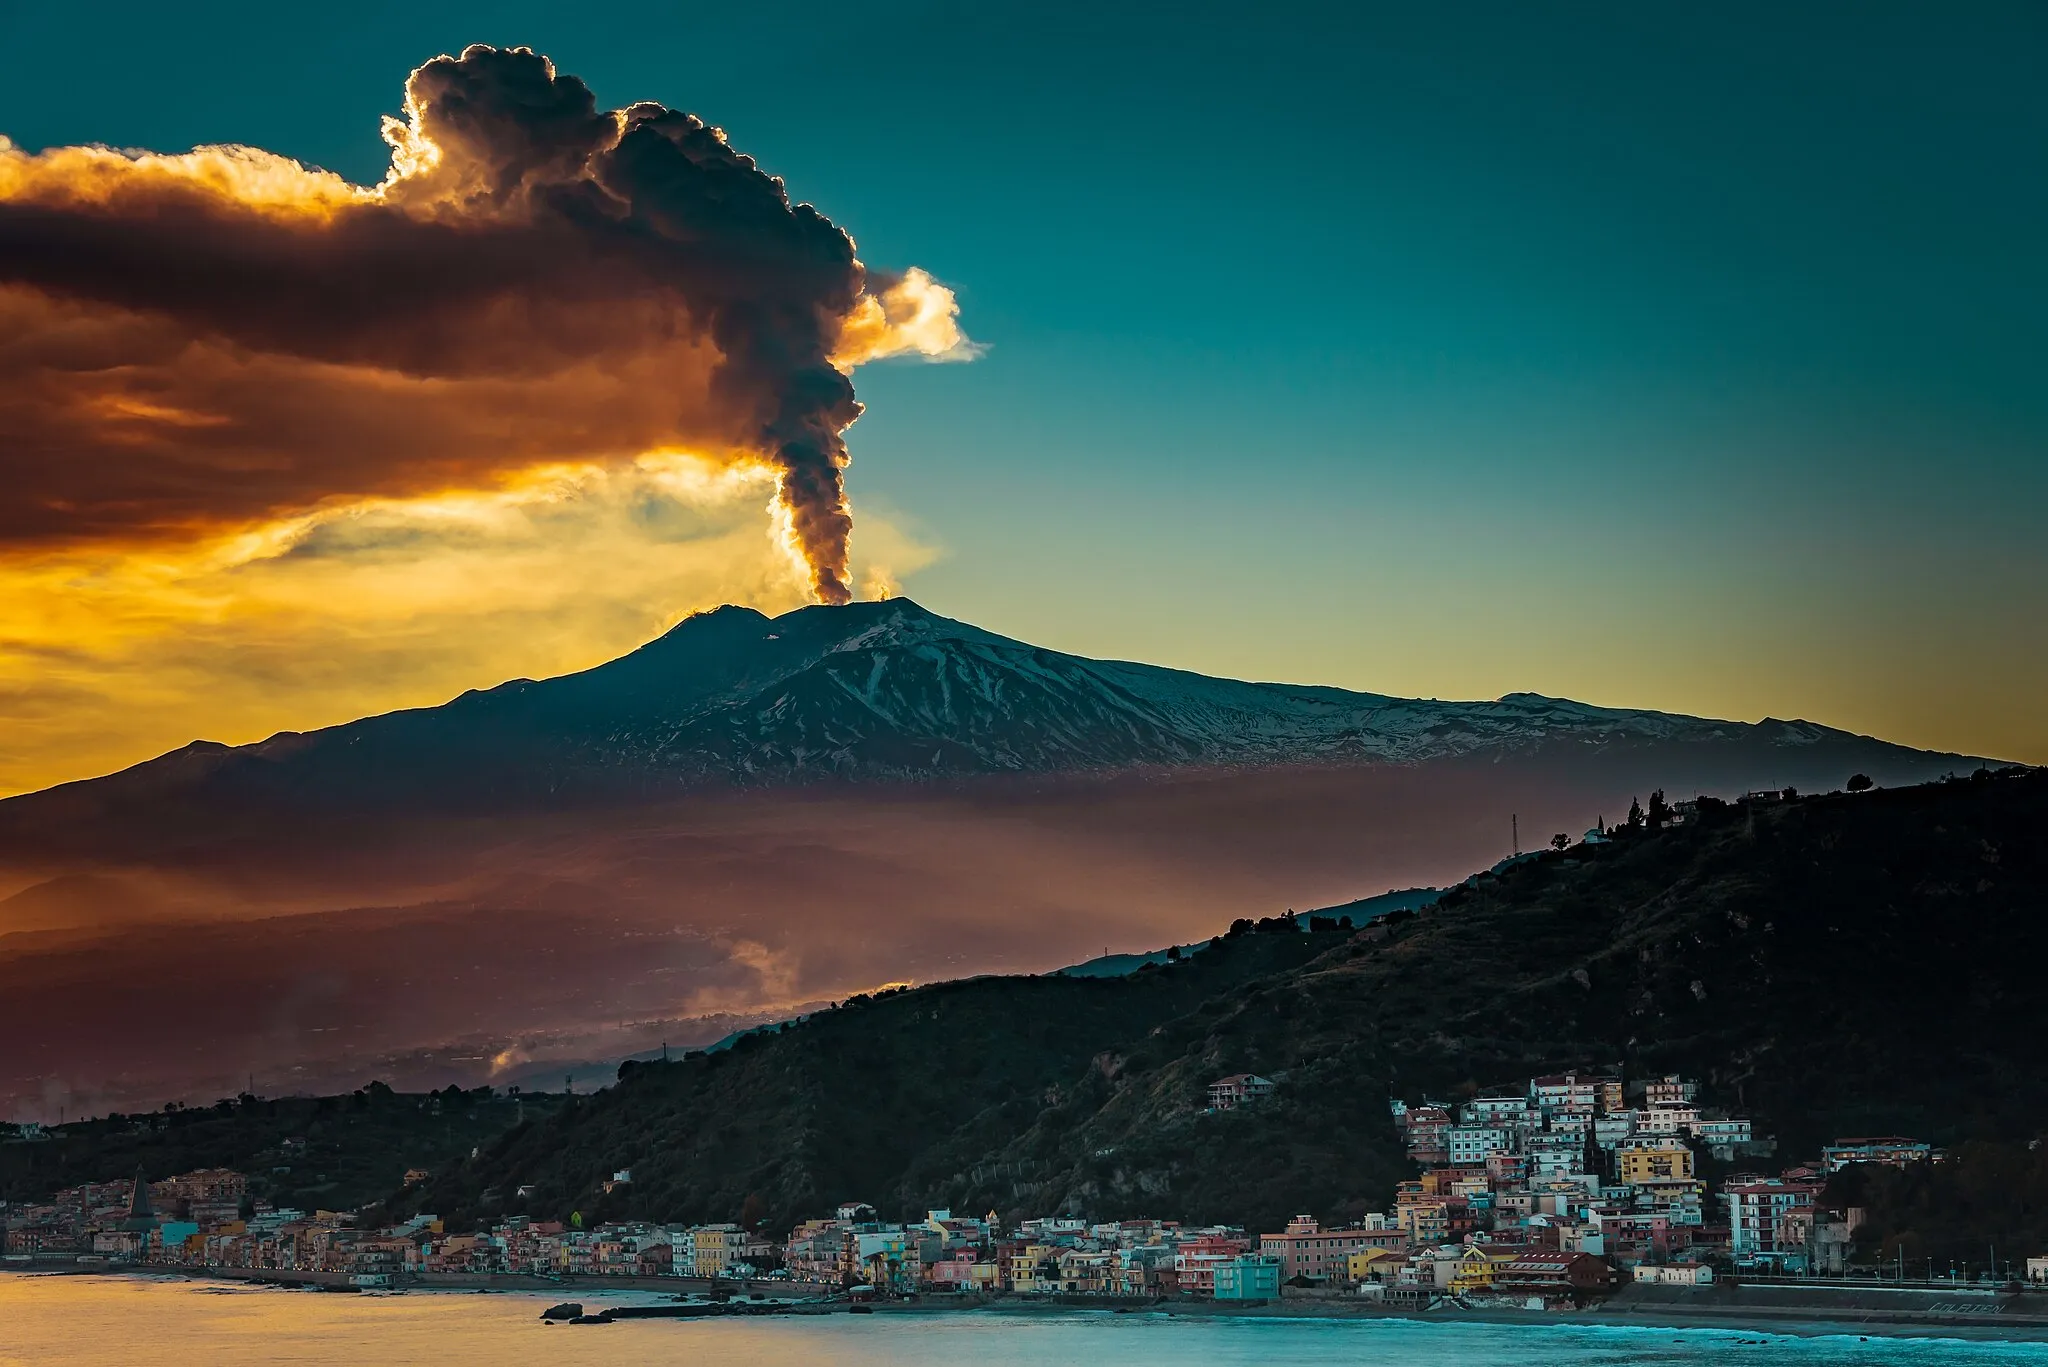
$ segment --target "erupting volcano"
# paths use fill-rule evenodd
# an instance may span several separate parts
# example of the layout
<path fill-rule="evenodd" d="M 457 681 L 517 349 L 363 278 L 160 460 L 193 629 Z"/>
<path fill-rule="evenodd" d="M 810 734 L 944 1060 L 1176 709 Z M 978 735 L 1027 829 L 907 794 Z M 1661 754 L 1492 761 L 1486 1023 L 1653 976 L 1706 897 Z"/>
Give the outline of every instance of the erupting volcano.
<path fill-rule="evenodd" d="M 407 81 L 403 117 L 385 120 L 392 164 L 383 182 L 367 187 L 251 147 L 211 146 L 174 156 L 66 146 L 31 155 L 0 139 L 0 331 L 9 341 L 1 373 L 0 548 L 152 545 L 263 524 L 335 502 L 488 489 L 539 469 L 627 463 L 673 451 L 773 469 L 781 528 L 821 602 L 849 600 L 845 430 L 861 413 L 848 373 L 859 363 L 892 354 L 967 355 L 952 294 L 923 271 L 874 274 L 856 256 L 853 240 L 698 117 L 648 102 L 600 111 L 589 88 L 531 50 L 476 47 L 423 64 Z"/>

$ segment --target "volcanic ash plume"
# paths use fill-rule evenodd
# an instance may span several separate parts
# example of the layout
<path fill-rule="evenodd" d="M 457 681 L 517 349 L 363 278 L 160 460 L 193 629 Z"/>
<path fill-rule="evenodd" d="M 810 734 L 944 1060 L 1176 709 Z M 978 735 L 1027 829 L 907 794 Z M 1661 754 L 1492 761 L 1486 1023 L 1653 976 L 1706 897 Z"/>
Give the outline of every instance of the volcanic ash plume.
<path fill-rule="evenodd" d="M 422 65 L 407 81 L 404 118 L 385 121 L 393 162 L 383 183 L 366 188 L 251 147 L 210 147 L 170 156 L 68 146 L 30 155 L 0 138 L 0 511 L 0 551 L 186 538 L 350 501 L 490 488 L 542 467 L 619 463 L 677 450 L 775 470 L 784 526 L 822 601 L 848 598 L 845 428 L 861 413 L 847 373 L 860 362 L 896 353 L 969 356 L 952 293 L 921 271 L 871 277 L 848 236 L 696 117 L 649 103 L 600 112 L 588 88 L 531 50 L 478 47 Z"/>

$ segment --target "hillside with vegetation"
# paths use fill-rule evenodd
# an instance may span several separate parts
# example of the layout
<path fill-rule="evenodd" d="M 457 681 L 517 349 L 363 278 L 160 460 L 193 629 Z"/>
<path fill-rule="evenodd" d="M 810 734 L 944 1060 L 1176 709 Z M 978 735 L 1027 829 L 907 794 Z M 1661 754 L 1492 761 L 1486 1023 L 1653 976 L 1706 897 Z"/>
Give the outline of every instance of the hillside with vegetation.
<path fill-rule="evenodd" d="M 1986 1274 L 2002 1279 L 2024 1273 L 2025 1259 L 2048 1247 L 2048 1145 L 2037 1136 L 2026 1143 L 1970 1140 L 1951 1150 L 1943 1162 L 1896 1168 L 1874 1164 L 1850 1165 L 1831 1179 L 1825 1197 L 1831 1207 L 1860 1209 L 1863 1220 L 1854 1237 L 1858 1256 L 1882 1266 L 1896 1266 L 1908 1275 L 1956 1276 L 1965 1281 Z"/>
<path fill-rule="evenodd" d="M 891 1213 L 925 1208 L 1085 1211 L 1099 1218 L 1142 1212 L 1271 1226 L 1299 1208 L 1334 1216 L 1380 1206 L 1408 1167 L 1386 1109 L 1389 1096 L 1457 1098 L 1494 1083 L 1573 1065 L 1701 1076 L 1707 1103 L 1741 1108 L 1793 1158 L 1840 1134 L 1898 1131 L 1944 1142 L 2029 1139 L 2048 1125 L 2048 1089 L 2033 1036 L 2047 992 L 2037 970 L 2048 944 L 2048 774 L 1985 775 L 1961 782 L 1704 809 L 1686 825 L 1622 827 L 1611 842 L 1543 851 L 1360 932 L 1241 922 L 1209 949 L 1124 979 L 982 978 L 857 999 L 718 1053 L 623 1069 L 619 1086 L 517 1129 L 395 1204 L 466 1220 L 507 1212 L 786 1223 L 862 1198 Z M 1280 1083 L 1271 1099 L 1234 1113 L 1205 1113 L 1206 1083 L 1245 1070 Z"/>
<path fill-rule="evenodd" d="M 1705 810 L 1694 826 L 1618 833 L 1613 843 L 1548 852 L 1456 890 L 1406 924 L 1360 933 L 1298 974 L 1221 997 L 1134 1047 L 1086 1117 L 1053 1117 L 1006 1148 L 1006 1161 L 1037 1164 L 1032 1199 L 1115 1213 L 1177 1194 L 1173 1207 L 1201 1218 L 1274 1218 L 1285 1209 L 1377 1208 L 1386 1188 L 1359 1189 L 1335 1152 L 1351 1156 L 1361 1132 L 1391 1152 L 1395 1133 L 1378 1114 L 1387 1096 L 1459 1098 L 1496 1083 L 1569 1067 L 1620 1069 L 1633 1078 L 1679 1072 L 1705 1080 L 1704 1100 L 1752 1115 L 1790 1161 L 1841 1135 L 1900 1132 L 1941 1142 L 2032 1137 L 2048 1125 L 2048 1089 L 2033 1036 L 2047 993 L 2037 969 L 2048 943 L 2048 862 L 2038 833 L 2048 815 L 2048 774 Z M 1208 1079 L 1250 1069 L 1283 1081 L 1271 1104 L 1215 1117 L 1194 1113 Z"/>
<path fill-rule="evenodd" d="M 1123 978 L 1054 975 L 969 979 L 852 998 L 800 1021 L 743 1035 L 726 1048 L 665 1063 L 627 1063 L 617 1085 L 593 1097 L 572 1099 L 555 1118 L 510 1132 L 475 1163 L 460 1165 L 399 1203 L 402 1210 L 427 1209 L 459 1221 L 510 1211 L 582 1212 L 586 1221 L 651 1216 L 667 1219 L 792 1221 L 854 1197 L 912 1205 L 941 1154 L 975 1162 L 1090 1093 L 1090 1079 L 1113 1067 L 1117 1048 L 1249 983 L 1297 972 L 1345 938 L 1333 920 L 1323 932 L 1239 936 Z M 990 1200 L 1007 1205 L 1005 1177 L 992 1168 L 982 1174 Z M 632 1172 L 630 1184 L 603 1189 L 621 1169 Z"/>
<path fill-rule="evenodd" d="M 249 1175 L 251 1193 L 280 1207 L 350 1209 L 387 1197 L 413 1168 L 433 1172 L 455 1164 L 516 1126 L 546 1117 L 564 1098 L 500 1096 L 488 1088 L 410 1094 L 374 1083 L 354 1093 L 322 1097 L 261 1098 L 248 1094 L 201 1107 L 172 1107 L 149 1114 L 107 1116 L 51 1128 L 43 1139 L 22 1140 L 17 1127 L 0 1126 L 0 1153 L 0 1202 L 36 1202 L 66 1187 L 142 1177 L 151 1182 L 198 1169 L 229 1168 Z"/>

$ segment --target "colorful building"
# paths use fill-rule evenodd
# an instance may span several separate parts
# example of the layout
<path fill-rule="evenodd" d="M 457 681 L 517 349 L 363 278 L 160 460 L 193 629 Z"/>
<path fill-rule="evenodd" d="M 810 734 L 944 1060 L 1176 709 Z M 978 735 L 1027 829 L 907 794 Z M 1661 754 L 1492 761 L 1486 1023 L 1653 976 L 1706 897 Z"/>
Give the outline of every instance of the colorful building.
<path fill-rule="evenodd" d="M 1823 1166 L 1827 1172 L 1834 1173 L 1853 1163 L 1871 1163 L 1891 1166 L 1903 1170 L 1913 1163 L 1930 1161 L 1934 1155 L 1931 1143 L 1895 1136 L 1875 1138 L 1846 1138 L 1837 1140 L 1823 1149 Z"/>
<path fill-rule="evenodd" d="M 1207 1088 L 1209 1109 L 1213 1111 L 1230 1111 L 1263 1099 L 1272 1094 L 1276 1086 L 1270 1079 L 1247 1073 L 1226 1076 L 1211 1083 Z"/>
<path fill-rule="evenodd" d="M 1282 1280 L 1282 1263 L 1279 1257 L 1264 1253 L 1245 1253 L 1217 1264 L 1214 1269 L 1214 1299 L 1238 1301 L 1278 1299 Z"/>
<path fill-rule="evenodd" d="M 1198 1296 L 1214 1296 L 1217 1267 L 1249 1251 L 1249 1240 L 1223 1236 L 1207 1235 L 1184 1241 L 1175 1252 L 1174 1265 L 1179 1291 Z"/>
<path fill-rule="evenodd" d="M 1694 1155 L 1683 1143 L 1669 1141 L 1641 1141 L 1622 1144 L 1617 1151 L 1617 1168 L 1619 1181 L 1630 1186 L 1674 1180 L 1690 1180 L 1694 1174 Z"/>
<path fill-rule="evenodd" d="M 1346 1261 L 1346 1282 L 1354 1285 L 1371 1281 L 1390 1281 L 1395 1279 L 1407 1261 L 1404 1254 L 1387 1248 L 1370 1247 L 1358 1249 L 1349 1254 Z"/>
<path fill-rule="evenodd" d="M 1722 1189 L 1730 1214 L 1731 1254 L 1738 1263 L 1759 1263 L 1804 1266 L 1805 1245 L 1790 1238 L 1786 1226 L 1788 1215 L 1811 1208 L 1821 1189 L 1821 1183 L 1782 1178 L 1733 1180 Z"/>
<path fill-rule="evenodd" d="M 1290 1221 L 1283 1233 L 1260 1235 L 1260 1252 L 1280 1258 L 1283 1281 L 1302 1276 L 1314 1280 L 1343 1280 L 1347 1276 L 1349 1254 L 1365 1248 L 1390 1248 L 1406 1246 L 1407 1237 L 1400 1229 L 1323 1229 L 1314 1217 L 1301 1214 Z"/>

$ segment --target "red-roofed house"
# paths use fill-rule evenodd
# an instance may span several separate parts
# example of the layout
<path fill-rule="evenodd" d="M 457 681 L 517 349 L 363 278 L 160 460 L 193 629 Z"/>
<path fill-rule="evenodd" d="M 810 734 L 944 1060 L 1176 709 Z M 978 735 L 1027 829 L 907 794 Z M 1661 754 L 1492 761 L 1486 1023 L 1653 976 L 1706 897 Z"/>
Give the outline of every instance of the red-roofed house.
<path fill-rule="evenodd" d="M 1603 1259 L 1581 1252 L 1528 1252 L 1510 1261 L 1496 1273 L 1494 1285 L 1504 1291 L 1551 1296 L 1566 1294 L 1597 1294 L 1612 1290 L 1617 1280 L 1615 1272 Z"/>
<path fill-rule="evenodd" d="M 1273 1092 L 1275 1085 L 1271 1080 L 1252 1074 L 1244 1073 L 1225 1077 L 1211 1083 L 1208 1088 L 1209 1108 L 1213 1111 L 1228 1111 L 1264 1098 Z"/>

